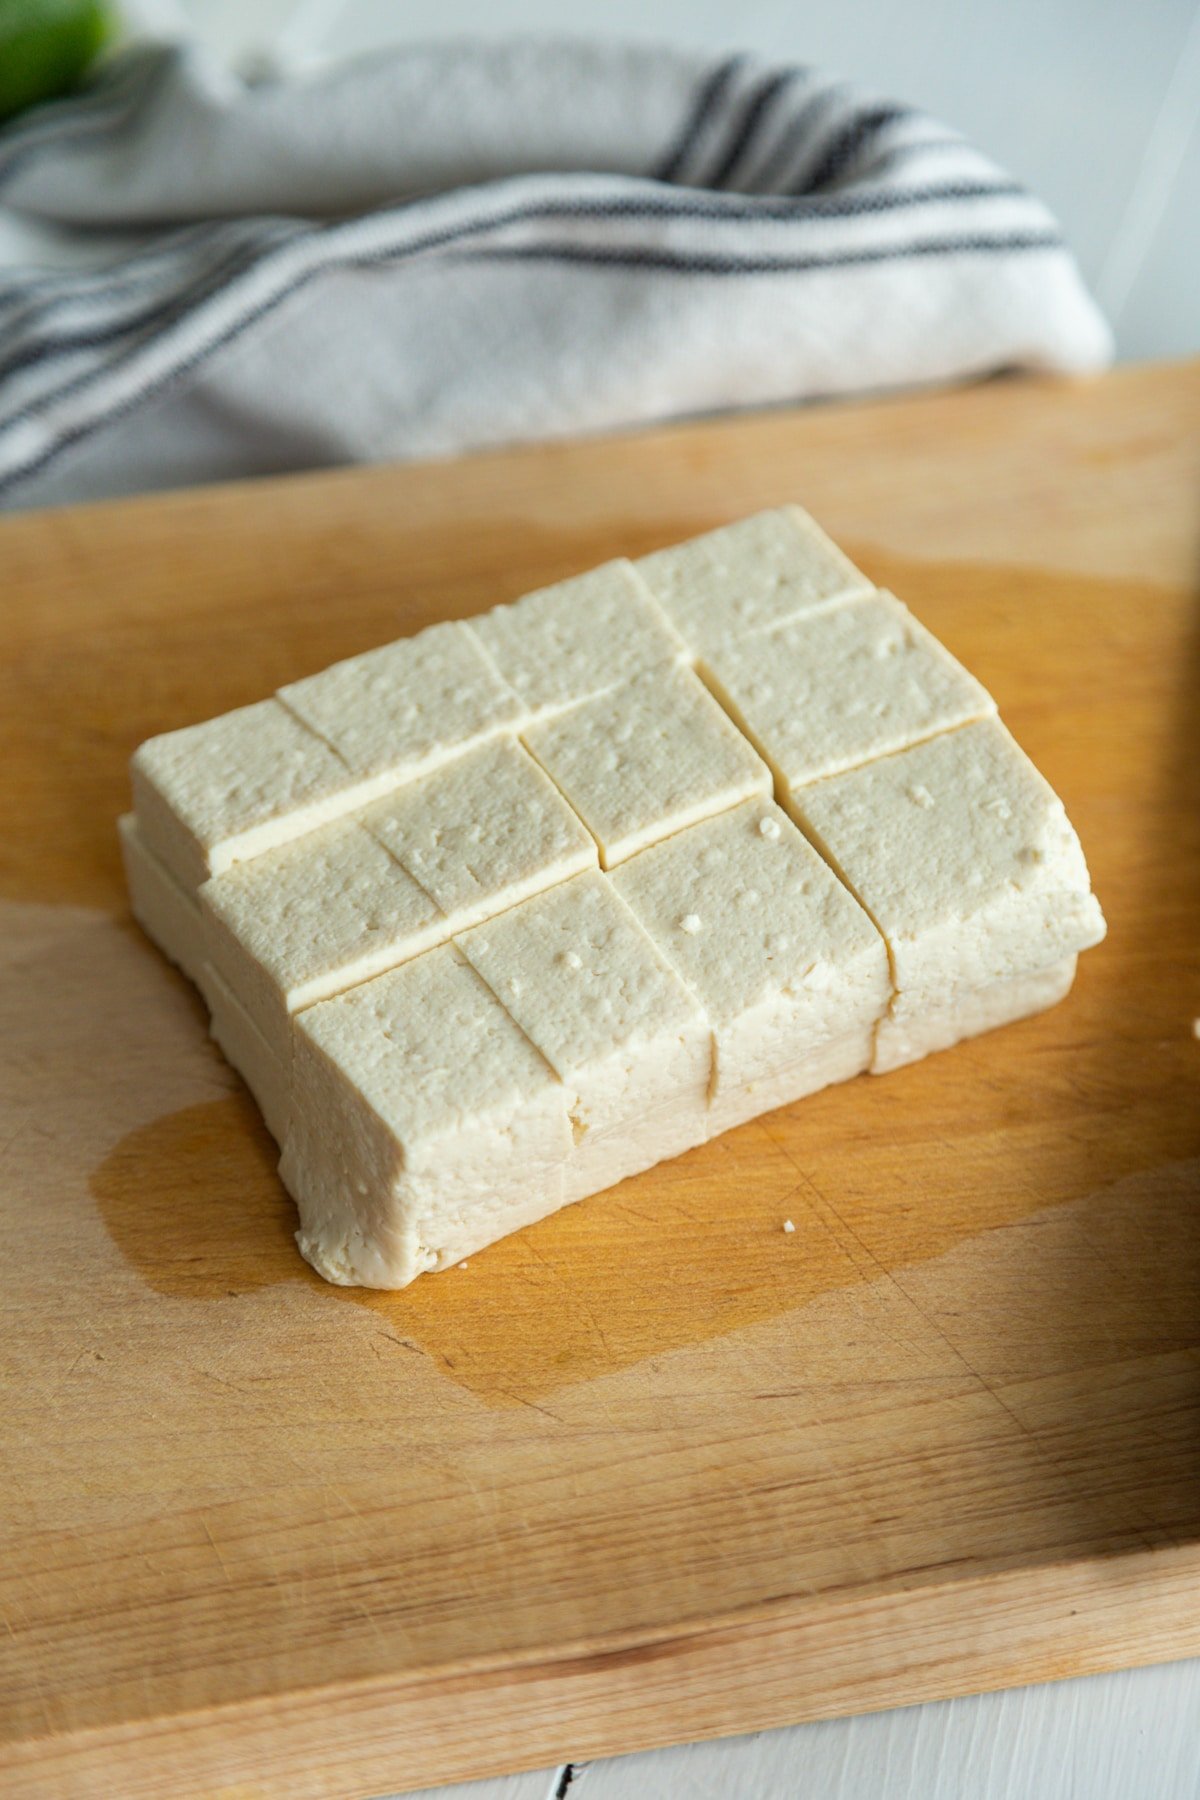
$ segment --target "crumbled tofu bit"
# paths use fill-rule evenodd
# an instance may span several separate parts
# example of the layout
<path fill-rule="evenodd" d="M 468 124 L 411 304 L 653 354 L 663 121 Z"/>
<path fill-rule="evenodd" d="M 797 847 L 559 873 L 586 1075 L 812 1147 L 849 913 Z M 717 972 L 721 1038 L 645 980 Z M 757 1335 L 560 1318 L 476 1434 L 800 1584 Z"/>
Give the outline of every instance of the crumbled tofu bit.
<path fill-rule="evenodd" d="M 795 1232 L 795 1225 L 791 1219 L 786 1219 L 783 1223 L 783 1231 L 787 1234 L 791 1234 Z"/>
<path fill-rule="evenodd" d="M 1192 1028 L 1193 1036 L 1200 1041 L 1200 1017 L 1193 1019 Z"/>
<path fill-rule="evenodd" d="M 572 951 L 566 951 L 564 955 L 563 959 L 568 967 L 574 971 L 578 971 L 582 966 L 582 960 L 576 952 Z"/>
<path fill-rule="evenodd" d="M 777 820 L 769 816 L 763 816 L 759 822 L 758 829 L 761 836 L 770 839 L 776 839 L 780 837 L 781 827 Z"/>
<path fill-rule="evenodd" d="M 698 915 L 694 913 L 688 913 L 679 920 L 679 929 L 689 935 L 693 935 L 699 932 L 701 928 L 701 921 Z"/>
<path fill-rule="evenodd" d="M 469 1263 L 467 1260 L 463 1260 L 457 1265 L 459 1269 L 465 1270 L 469 1268 Z"/>

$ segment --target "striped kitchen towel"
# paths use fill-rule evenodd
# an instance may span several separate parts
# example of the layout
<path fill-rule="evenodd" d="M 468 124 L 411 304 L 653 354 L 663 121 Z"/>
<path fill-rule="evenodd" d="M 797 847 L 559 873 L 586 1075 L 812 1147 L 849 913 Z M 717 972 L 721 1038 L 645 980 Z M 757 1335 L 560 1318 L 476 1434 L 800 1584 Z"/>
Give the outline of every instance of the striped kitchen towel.
<path fill-rule="evenodd" d="M 184 483 L 380 458 L 426 456 L 753 405 L 958 380 L 1009 367 L 1086 372 L 1108 361 L 1111 338 L 1046 207 L 947 127 L 809 69 L 645 47 L 547 40 L 435 44 L 336 68 L 314 78 L 245 84 L 194 48 L 140 46 L 117 58 L 82 96 L 32 111 L 0 134 L 0 503 L 49 504 Z"/>

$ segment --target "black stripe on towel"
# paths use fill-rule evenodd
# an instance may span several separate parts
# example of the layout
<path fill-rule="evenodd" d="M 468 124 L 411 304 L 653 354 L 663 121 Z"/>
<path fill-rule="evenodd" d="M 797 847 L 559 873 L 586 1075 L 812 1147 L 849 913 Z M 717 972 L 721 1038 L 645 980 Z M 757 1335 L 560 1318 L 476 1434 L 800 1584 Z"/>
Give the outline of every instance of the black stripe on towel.
<path fill-rule="evenodd" d="M 735 257 L 647 249 L 575 245 L 570 243 L 484 248 L 462 252 L 463 261 L 551 261 L 681 274 L 729 277 L 805 273 L 839 268 L 961 254 L 1002 254 L 1064 248 L 1061 233 L 1049 229 L 1042 231 L 923 240 L 896 247 L 867 247 L 824 255 Z"/>
<path fill-rule="evenodd" d="M 860 113 L 848 122 L 837 132 L 805 179 L 801 192 L 810 194 L 820 192 L 842 176 L 889 125 L 915 117 L 911 109 L 897 106 L 880 106 Z"/>
<path fill-rule="evenodd" d="M 639 221 L 669 218 L 684 222 L 789 224 L 866 218 L 924 204 L 1021 197 L 1025 192 L 1017 182 L 946 183 L 925 188 L 777 201 L 732 196 L 727 199 L 678 194 L 605 202 L 542 202 L 488 218 L 468 221 L 415 248 L 450 249 L 458 238 L 514 224 L 556 219 L 600 222 Z M 280 246 L 278 238 L 266 244 L 236 246 L 215 265 L 208 264 L 188 285 L 134 313 L 92 321 L 76 329 L 32 339 L 0 363 L 0 378 L 91 348 L 99 348 L 132 333 L 170 327 Z M 293 233 L 282 242 L 293 243 Z"/>
<path fill-rule="evenodd" d="M 712 168 L 693 184 L 698 187 L 721 189 L 727 186 L 734 171 L 752 146 L 763 118 L 782 93 L 805 72 L 797 68 L 789 68 L 764 77 L 750 95 L 731 139 Z"/>
<path fill-rule="evenodd" d="M 746 59 L 740 55 L 728 59 L 713 70 L 701 90 L 674 146 L 652 172 L 652 178 L 665 183 L 675 182 L 714 112 L 720 106 Z"/>

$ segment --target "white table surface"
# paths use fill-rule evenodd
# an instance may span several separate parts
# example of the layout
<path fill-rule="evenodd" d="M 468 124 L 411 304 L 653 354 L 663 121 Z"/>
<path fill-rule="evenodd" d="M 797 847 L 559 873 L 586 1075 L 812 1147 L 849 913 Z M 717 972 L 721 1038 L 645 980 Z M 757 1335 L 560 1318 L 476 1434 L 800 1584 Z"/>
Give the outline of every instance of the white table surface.
<path fill-rule="evenodd" d="M 439 0 L 436 12 L 390 0 L 126 0 L 124 12 L 162 34 L 195 35 L 233 63 L 305 67 L 408 38 L 481 31 L 560 30 L 671 40 L 811 62 L 922 106 L 961 129 L 1043 195 L 1058 213 L 1128 357 L 1184 355 L 1200 347 L 1200 0 L 941 0 L 807 0 L 573 0 L 568 11 L 559 0 Z M 421 1792 L 419 1800 L 702 1800 L 1200 1800 L 1200 1660 L 938 1703 Z"/>

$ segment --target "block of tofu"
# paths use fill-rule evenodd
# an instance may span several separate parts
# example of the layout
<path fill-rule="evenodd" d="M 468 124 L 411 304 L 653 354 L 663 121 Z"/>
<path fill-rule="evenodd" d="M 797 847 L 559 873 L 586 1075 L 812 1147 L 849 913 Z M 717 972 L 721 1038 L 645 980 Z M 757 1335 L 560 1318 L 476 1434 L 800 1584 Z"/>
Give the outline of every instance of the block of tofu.
<path fill-rule="evenodd" d="M 711 1071 L 711 1033 L 706 1015 L 602 874 L 587 871 L 455 939 L 462 952 L 566 1087 L 575 1141 L 563 1201 L 593 1193 L 704 1140 L 707 1133 L 706 1101 Z"/>
<path fill-rule="evenodd" d="M 891 983 L 886 948 L 876 926 L 790 819 L 769 800 L 754 800 L 679 833 L 628 860 L 612 875 L 613 886 L 707 1012 L 716 1048 L 710 1098 L 710 1131 L 714 1134 L 870 1067 L 876 1024 L 889 1006 Z"/>
<path fill-rule="evenodd" d="M 568 712 L 527 729 L 524 742 L 598 842 L 602 865 L 609 869 L 650 843 L 757 793 L 770 793 L 770 771 L 689 668 L 673 667 L 649 672 Z"/>
<path fill-rule="evenodd" d="M 368 796 L 367 787 L 355 783 L 335 753 L 276 701 L 269 699 L 228 713 L 210 721 L 164 734 L 143 742 L 130 762 L 136 816 L 143 841 L 184 887 L 193 891 L 207 878 L 338 815 Z"/>
<path fill-rule="evenodd" d="M 1074 980 L 1077 960 L 1074 954 L 1026 974 L 1016 975 L 960 992 L 951 1000 L 942 1000 L 935 995 L 897 996 L 889 1013 L 880 1023 L 871 1068 L 875 1074 L 885 1073 L 955 1045 L 968 1038 L 1047 1010 L 1067 995 Z"/>
<path fill-rule="evenodd" d="M 119 840 L 133 915 L 147 935 L 186 976 L 197 983 L 204 957 L 202 920 L 196 899 L 174 879 L 170 872 L 145 845 L 134 814 L 125 814 L 118 821 Z"/>
<path fill-rule="evenodd" d="M 277 1058 L 287 1061 L 290 1015 L 429 949 L 449 935 L 449 926 L 439 906 L 354 817 L 334 822 L 211 879 L 199 890 L 207 958 L 256 1025 Z"/>
<path fill-rule="evenodd" d="M 451 930 L 461 930 L 597 862 L 596 843 L 542 769 L 515 739 L 501 738 L 469 752 L 368 807 L 360 816 L 364 826 L 448 917 Z"/>
<path fill-rule="evenodd" d="M 298 1246 L 315 1269 L 332 1283 L 401 1288 L 426 1269 L 445 1266 L 560 1207 L 571 1134 L 564 1086 L 488 987 L 449 944 L 305 1012 L 294 1024 L 294 1108 L 279 1170 L 301 1213 Z"/>
<path fill-rule="evenodd" d="M 387 791 L 475 744 L 517 726 L 527 716 L 521 702 L 493 666 L 472 632 L 460 622 L 448 622 L 350 659 L 280 689 L 277 697 L 291 714 L 322 739 L 354 775 L 374 780 L 377 792 Z"/>
<path fill-rule="evenodd" d="M 920 1042 L 920 1019 L 927 1014 L 952 1017 L 968 995 L 1060 965 L 1103 938 L 1105 927 L 1080 845 L 1061 802 L 997 719 L 986 719 L 796 792 L 789 803 L 797 821 L 848 884 L 884 933 L 892 963 L 894 994 L 889 1016 L 877 1031 L 876 1067 L 880 1070 L 908 1058 L 901 1045 Z"/>
<path fill-rule="evenodd" d="M 712 649 L 702 658 L 701 673 L 732 718 L 757 747 L 774 772 L 777 795 L 784 800 L 791 789 L 886 755 L 947 729 L 993 713 L 996 707 L 985 689 L 890 595 L 878 592 L 769 632 L 728 642 Z"/>
<path fill-rule="evenodd" d="M 210 964 L 205 964 L 200 976 L 200 983 L 210 1010 L 211 1034 L 229 1063 L 242 1077 L 259 1107 L 268 1129 L 281 1147 L 285 1142 L 290 1113 L 291 1047 L 289 1042 L 285 1060 L 276 1054 L 234 994 Z"/>
<path fill-rule="evenodd" d="M 470 621 L 470 627 L 500 672 L 533 716 L 545 716 L 619 685 L 644 669 L 685 659 L 685 645 L 631 563 L 623 558 L 505 605 Z"/>
<path fill-rule="evenodd" d="M 636 567 L 694 655 L 726 639 L 769 628 L 851 596 L 870 592 L 873 585 L 800 507 L 788 506 L 764 512 L 639 559 Z"/>

